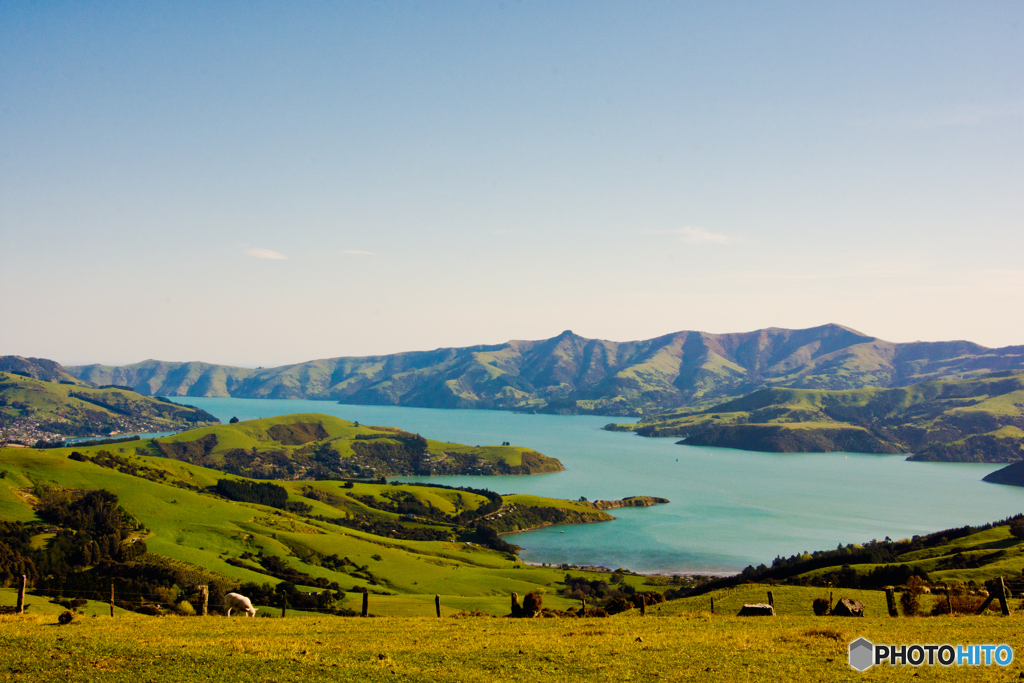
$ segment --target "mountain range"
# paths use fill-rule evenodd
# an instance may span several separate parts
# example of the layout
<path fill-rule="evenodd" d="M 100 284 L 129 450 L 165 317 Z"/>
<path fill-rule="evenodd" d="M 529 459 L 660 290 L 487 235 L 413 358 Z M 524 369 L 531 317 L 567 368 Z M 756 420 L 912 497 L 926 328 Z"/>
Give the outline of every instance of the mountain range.
<path fill-rule="evenodd" d="M 731 334 L 682 331 L 643 341 L 618 342 L 584 338 L 568 330 L 550 339 L 359 357 L 339 357 L 271 368 L 254 369 L 204 363 L 149 360 L 125 366 L 84 365 L 65 368 L 73 376 L 97 385 L 126 385 L 145 395 L 325 399 L 348 404 L 391 405 L 440 408 L 475 408 L 570 414 L 589 413 L 618 416 L 647 415 L 679 407 L 701 407 L 770 387 L 844 390 L 871 387 L 901 387 L 932 379 L 965 379 L 993 371 L 1024 369 L 1024 345 L 992 349 L 967 341 L 892 343 L 834 323 L 801 330 L 774 328 Z"/>

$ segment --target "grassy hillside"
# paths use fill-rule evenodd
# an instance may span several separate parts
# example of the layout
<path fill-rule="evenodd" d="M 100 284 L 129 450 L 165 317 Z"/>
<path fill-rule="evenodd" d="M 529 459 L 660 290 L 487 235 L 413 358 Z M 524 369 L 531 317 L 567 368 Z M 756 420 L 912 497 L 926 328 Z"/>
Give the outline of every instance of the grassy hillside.
<path fill-rule="evenodd" d="M 934 380 L 896 389 L 864 389 L 843 391 L 771 388 L 700 411 L 678 410 L 647 418 L 634 425 L 608 425 L 608 429 L 634 430 L 644 436 L 684 436 L 686 444 L 737 448 L 773 452 L 821 452 L 912 453 L 912 460 L 971 462 L 1012 462 L 1024 458 L 1024 371 L 1003 371 L 965 380 Z"/>
<path fill-rule="evenodd" d="M 461 475 L 534 474 L 563 471 L 562 463 L 528 448 L 515 446 L 470 446 L 432 440 L 392 427 L 367 426 L 320 414 L 294 414 L 223 425 L 214 425 L 153 440 L 140 446 L 146 454 L 161 455 L 244 476 L 268 479 L 301 479 L 406 475 Z"/>
<path fill-rule="evenodd" d="M 847 589 L 878 590 L 890 585 L 903 586 L 915 575 L 923 584 L 940 588 L 951 587 L 953 594 L 967 595 L 979 589 L 990 579 L 1003 576 L 1014 595 L 1024 590 L 1024 578 L 1020 569 L 1024 564 L 1024 515 L 976 528 L 968 526 L 895 541 L 887 538 L 882 541 L 875 540 L 862 544 L 851 544 L 831 550 L 775 558 L 771 565 L 749 566 L 740 575 L 713 580 L 695 589 L 692 594 L 697 595 L 724 589 L 730 590 L 749 582 L 765 582 Z"/>
<path fill-rule="evenodd" d="M 590 413 L 610 415 L 644 415 L 679 407 L 704 407 L 769 386 L 836 390 L 905 386 L 931 379 L 958 379 L 1000 370 L 1024 368 L 1024 347 L 990 349 L 968 342 L 893 344 L 835 324 L 802 330 L 767 329 L 737 334 L 712 334 L 687 330 L 644 341 L 622 342 L 587 339 L 567 331 L 551 339 L 356 358 L 333 358 L 274 368 L 249 369 L 198 363 L 177 363 L 152 360 L 121 367 L 93 365 L 68 368 L 75 376 L 97 384 L 126 384 L 145 394 L 160 395 L 335 399 L 343 403 L 448 408 L 478 408 L 561 413 Z"/>
<path fill-rule="evenodd" d="M 49 382 L 62 382 L 76 385 L 91 386 L 88 382 L 80 380 L 70 373 L 58 363 L 49 359 L 33 358 L 28 358 L 17 356 L 0 356 L 0 372 L 4 372 Z"/>
<path fill-rule="evenodd" d="M 141 395 L 133 391 L 117 388 L 100 389 L 84 385 L 77 380 L 47 381 L 9 372 L 0 372 L 0 443 L 11 441 L 33 444 L 38 440 L 60 440 L 67 437 L 98 436 L 121 433 L 174 431 L 217 422 L 215 417 L 199 409 Z"/>
<path fill-rule="evenodd" d="M 493 532 L 508 529 L 509 520 L 559 517 L 558 523 L 610 520 L 611 516 L 585 503 L 514 496 L 507 499 L 489 492 L 420 485 L 398 485 L 337 481 L 279 481 L 274 484 L 286 495 L 276 506 L 230 500 L 218 494 L 220 480 L 250 481 L 179 460 L 140 454 L 131 443 L 107 446 L 46 449 L 0 449 L 0 520 L 29 524 L 33 547 L 41 548 L 54 541 L 52 522 L 44 524 L 39 516 L 43 498 L 69 491 L 109 490 L 142 531 L 135 533 L 149 551 L 141 557 L 120 560 L 123 574 L 166 578 L 171 597 L 194 598 L 187 588 L 201 582 L 217 586 L 221 592 L 248 583 L 249 591 L 287 579 L 310 590 L 333 589 L 341 607 L 358 608 L 362 590 L 374 594 L 374 609 L 393 614 L 429 614 L 434 594 L 444 594 L 447 613 L 464 609 L 507 613 L 510 591 L 549 593 L 548 607 L 570 607 L 575 601 L 557 595 L 564 570 L 523 565 Z M 71 582 L 95 598 L 88 575 Z M 134 600 L 158 601 L 152 593 Z M 641 583 L 643 577 L 628 577 L 627 582 Z M 332 431 L 344 425 L 327 424 Z"/>

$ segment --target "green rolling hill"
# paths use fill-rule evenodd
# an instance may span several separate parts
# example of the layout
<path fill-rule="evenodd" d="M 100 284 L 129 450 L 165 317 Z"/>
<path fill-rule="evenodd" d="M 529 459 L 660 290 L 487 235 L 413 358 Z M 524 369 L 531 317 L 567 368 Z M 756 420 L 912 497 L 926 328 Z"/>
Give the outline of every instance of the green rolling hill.
<path fill-rule="evenodd" d="M 1024 369 L 1024 346 L 990 349 L 967 341 L 891 343 L 836 324 L 801 330 L 771 328 L 733 335 L 683 331 L 644 341 L 616 342 L 584 338 L 568 331 L 550 339 L 377 356 L 332 358 L 273 368 L 249 369 L 194 362 L 149 361 L 118 367 L 91 365 L 66 368 L 76 377 L 95 384 L 124 384 L 146 395 L 334 399 L 343 403 L 448 408 L 481 408 L 573 414 L 646 415 L 680 407 L 703 407 L 769 387 L 842 390 L 872 387 L 901 387 L 933 379 L 963 379 L 998 370 Z"/>
<path fill-rule="evenodd" d="M 563 471 L 562 463 L 528 448 L 515 446 L 473 446 L 430 440 L 394 427 L 367 426 L 320 414 L 294 414 L 223 425 L 214 425 L 144 442 L 136 450 L 139 454 L 164 456 L 244 476 L 266 479 L 316 479 L 348 477 L 374 478 L 398 475 L 462 475 L 537 474 Z"/>
<path fill-rule="evenodd" d="M 394 485 L 373 481 L 253 480 L 173 458 L 149 454 L 144 442 L 65 448 L 0 448 L 0 585 L 11 585 L 15 575 L 27 574 L 33 587 L 51 596 L 103 598 L 113 579 L 125 608 L 146 610 L 150 604 L 173 610 L 180 600 L 195 598 L 195 585 L 210 584 L 215 608 L 220 594 L 241 587 L 263 605 L 279 605 L 278 599 L 286 594 L 293 608 L 311 610 L 358 609 L 362 591 L 372 593 L 374 613 L 432 615 L 434 594 L 443 595 L 445 615 L 464 609 L 507 614 L 510 593 L 547 592 L 546 606 L 571 607 L 576 601 L 558 596 L 564 570 L 524 565 L 496 532 L 549 524 L 609 521 L 613 518 L 594 504 L 427 485 Z M 276 427 L 288 427 L 292 436 L 305 431 L 315 415 L 231 425 L 235 432 L 198 430 L 222 436 L 225 445 L 262 447 L 276 445 L 265 436 Z M 347 423 L 324 420 L 321 427 L 330 433 L 357 436 L 363 432 Z M 638 586 L 643 577 L 626 577 Z M 162 443 L 190 443 L 187 438 Z"/>
<path fill-rule="evenodd" d="M 217 418 L 199 409 L 141 395 L 133 391 L 120 388 L 95 388 L 60 372 L 47 375 L 57 381 L 38 379 L 22 374 L 0 371 L 0 442 L 15 441 L 31 445 L 40 440 L 60 440 L 67 437 L 101 436 L 116 433 L 176 431 L 219 422 Z"/>
<path fill-rule="evenodd" d="M 676 410 L 643 419 L 638 424 L 608 425 L 605 429 L 632 431 L 644 436 L 684 436 L 684 444 L 723 447 L 772 452 L 821 452 L 908 453 L 913 460 L 965 462 L 1011 462 L 1024 459 L 1024 371 L 1002 371 L 961 380 L 933 380 L 893 389 L 872 388 L 840 391 L 781 388 L 766 389 L 702 410 Z"/>
<path fill-rule="evenodd" d="M 998 575 L 1011 579 L 1015 592 L 1024 549 L 1024 524 L 1018 519 L 894 541 L 888 539 L 781 558 L 733 577 L 709 581 L 525 565 L 494 532 L 555 523 L 585 523 L 611 519 L 597 504 L 431 486 L 334 481 L 256 481 L 170 458 L 139 454 L 131 443 L 114 445 L 48 449 L 0 448 L 0 585 L 9 586 L 16 576 L 29 576 L 32 603 L 45 612 L 51 599 L 72 607 L 106 601 L 111 583 L 115 584 L 118 608 L 153 614 L 191 609 L 201 584 L 210 586 L 211 607 L 218 608 L 221 594 L 240 589 L 272 616 L 286 598 L 291 614 L 352 614 L 368 592 L 372 614 L 433 616 L 433 597 L 440 594 L 444 616 L 467 610 L 507 615 L 510 593 L 541 593 L 548 609 L 578 608 L 581 586 L 589 581 L 588 604 L 628 609 L 635 590 L 651 595 L 663 616 L 706 607 L 706 602 L 689 602 L 684 598 L 752 581 L 873 590 L 918 576 L 930 584 L 979 584 Z M 787 608 L 804 614 L 816 593 Z M 0 588 L 6 602 L 11 589 Z"/>

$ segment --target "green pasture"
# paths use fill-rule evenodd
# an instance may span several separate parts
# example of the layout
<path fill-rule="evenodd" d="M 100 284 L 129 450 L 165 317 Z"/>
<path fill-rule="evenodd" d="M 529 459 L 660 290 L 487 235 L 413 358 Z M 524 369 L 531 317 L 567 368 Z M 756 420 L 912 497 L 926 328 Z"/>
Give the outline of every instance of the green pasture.
<path fill-rule="evenodd" d="M 150 553 L 178 559 L 241 582 L 278 583 L 272 577 L 227 563 L 245 553 L 277 555 L 293 567 L 316 578 L 325 578 L 347 590 L 356 587 L 380 592 L 490 598 L 515 591 L 523 594 L 533 591 L 556 593 L 564 573 L 555 569 L 530 566 L 496 552 L 465 543 L 393 539 L 310 519 L 261 505 L 233 502 L 208 494 L 128 475 L 87 462 L 77 462 L 66 457 L 70 449 L 1 449 L 0 466 L 9 473 L 0 483 L 0 519 L 30 521 L 36 518 L 27 500 L 18 493 L 35 484 L 86 490 L 103 488 L 117 494 L 120 504 L 142 522 L 149 532 L 145 540 Z M 357 483 L 353 490 L 370 496 L 400 490 L 454 511 L 455 494 L 461 494 L 465 507 L 474 508 L 485 499 L 474 494 L 417 486 L 398 486 Z M 185 463 L 154 457 L 133 458 L 156 467 L 166 466 L 174 478 L 209 486 L 223 474 Z M 340 482 L 282 482 L 293 498 L 313 506 L 312 513 L 332 517 L 345 516 L 335 507 L 298 495 L 305 485 L 341 492 Z M 303 561 L 312 553 L 347 557 L 358 566 L 365 566 L 378 583 Z M 365 508 L 382 516 L 397 515 Z"/>
<path fill-rule="evenodd" d="M 661 618 L 641 618 L 632 612 L 609 618 L 571 619 L 435 618 L 431 601 L 423 600 L 427 615 L 362 619 L 322 617 L 260 619 L 211 617 L 145 617 L 134 615 L 83 617 L 66 626 L 57 626 L 55 614 L 0 617 L 0 677 L 11 680 L 196 682 L 200 681 L 389 681 L 393 680 L 478 682 L 681 680 L 738 681 L 899 681 L 923 679 L 942 681 L 1015 681 L 1024 669 L 1017 660 L 1009 667 L 893 667 L 881 664 L 861 674 L 847 665 L 847 644 L 862 636 L 876 643 L 1007 644 L 1022 653 L 1022 617 L 947 617 L 900 619 L 877 616 L 854 619 L 784 615 L 773 618 L 744 618 L 706 613 L 690 613 Z M 419 607 L 407 601 L 406 610 Z"/>
<path fill-rule="evenodd" d="M 648 614 L 656 616 L 673 616 L 711 612 L 711 600 L 714 599 L 714 608 L 717 615 L 736 616 L 744 604 L 768 604 L 768 591 L 772 591 L 777 615 L 814 617 L 812 606 L 815 598 L 828 598 L 832 592 L 835 604 L 843 597 L 861 601 L 865 606 L 865 613 L 869 616 L 887 615 L 885 593 L 880 591 L 794 586 L 774 586 L 766 584 L 742 584 L 735 587 L 711 592 L 700 596 L 669 601 L 647 608 Z"/>

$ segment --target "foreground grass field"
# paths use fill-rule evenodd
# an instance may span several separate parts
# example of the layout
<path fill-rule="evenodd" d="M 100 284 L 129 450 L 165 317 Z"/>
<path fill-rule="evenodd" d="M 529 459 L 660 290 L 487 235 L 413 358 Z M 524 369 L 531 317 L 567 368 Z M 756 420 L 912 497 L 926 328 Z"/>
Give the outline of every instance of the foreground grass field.
<path fill-rule="evenodd" d="M 1000 681 L 1018 678 L 1024 669 L 1017 660 L 1010 667 L 873 667 L 862 675 L 847 665 L 847 644 L 861 635 L 876 643 L 1008 644 L 1023 657 L 1020 616 L 895 619 L 880 616 L 852 619 L 787 616 L 751 619 L 696 613 L 668 618 L 622 615 L 608 619 L 384 618 L 304 618 L 292 619 L 108 617 L 84 618 L 60 627 L 53 616 L 0 617 L 0 680 L 41 681 L 380 681 L 385 680 L 446 681 L 615 681 L 648 680 L 769 681 L 921 680 Z"/>

